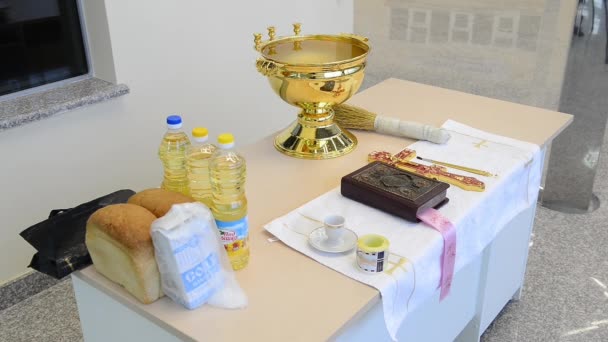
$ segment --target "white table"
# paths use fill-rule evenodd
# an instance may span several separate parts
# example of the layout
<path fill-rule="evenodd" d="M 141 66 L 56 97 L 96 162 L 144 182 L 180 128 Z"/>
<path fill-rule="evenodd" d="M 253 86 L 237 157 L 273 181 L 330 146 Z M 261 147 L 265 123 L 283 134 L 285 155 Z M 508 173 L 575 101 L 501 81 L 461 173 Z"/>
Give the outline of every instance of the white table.
<path fill-rule="evenodd" d="M 250 266 L 237 273 L 237 278 L 249 297 L 250 304 L 247 309 L 238 311 L 222 310 L 206 306 L 191 312 L 165 298 L 150 305 L 141 305 L 120 287 L 101 276 L 91 266 L 72 275 L 84 336 L 87 341 L 134 340 L 159 341 L 186 340 L 264 340 L 311 341 L 333 339 L 344 341 L 390 340 L 384 326 L 382 308 L 378 291 L 323 266 L 280 243 L 269 243 L 262 225 L 338 185 L 340 177 L 365 164 L 366 154 L 373 150 L 399 151 L 412 141 L 365 132 L 357 132 L 359 146 L 353 153 L 337 159 L 318 161 L 297 160 L 275 152 L 269 137 L 242 150 L 248 161 L 248 194 L 252 253 Z M 531 206 L 511 221 L 483 252 L 468 265 L 455 274 L 450 296 L 442 302 L 438 301 L 439 292 L 424 305 L 408 315 L 398 334 L 401 341 L 476 341 L 508 301 L 520 297 L 526 265 L 529 241 L 536 207 Z M 349 102 L 382 114 L 437 125 L 450 118 L 486 131 L 538 144 L 543 148 L 572 121 L 569 115 L 414 83 L 390 79 L 357 95 Z"/>

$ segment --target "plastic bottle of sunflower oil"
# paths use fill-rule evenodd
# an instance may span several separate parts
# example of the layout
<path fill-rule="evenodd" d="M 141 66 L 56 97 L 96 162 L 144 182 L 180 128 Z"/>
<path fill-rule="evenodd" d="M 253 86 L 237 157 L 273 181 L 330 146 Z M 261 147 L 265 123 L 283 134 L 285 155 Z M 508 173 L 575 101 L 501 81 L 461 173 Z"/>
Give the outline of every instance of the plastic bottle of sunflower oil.
<path fill-rule="evenodd" d="M 192 130 L 192 145 L 188 148 L 187 155 L 187 166 L 188 184 L 190 196 L 210 208 L 212 207 L 212 197 L 209 172 L 209 162 L 211 157 L 218 148 L 214 145 L 208 142 L 208 130 L 203 127 L 197 127 Z"/>
<path fill-rule="evenodd" d="M 234 137 L 230 134 L 220 134 L 218 138 L 218 149 L 211 158 L 209 166 L 212 192 L 212 212 L 221 235 L 221 239 L 228 254 L 231 263 L 234 270 L 238 270 L 247 266 L 249 259 L 249 251 L 247 207 L 247 200 L 245 195 L 246 165 L 245 159 L 234 150 Z"/>
<path fill-rule="evenodd" d="M 188 182 L 186 164 L 186 151 L 190 144 L 189 138 L 186 133 L 182 131 L 182 120 L 180 116 L 176 115 L 167 116 L 167 131 L 163 137 L 158 152 L 159 157 L 164 167 L 164 176 L 161 188 L 168 190 L 182 193 L 188 195 Z"/>

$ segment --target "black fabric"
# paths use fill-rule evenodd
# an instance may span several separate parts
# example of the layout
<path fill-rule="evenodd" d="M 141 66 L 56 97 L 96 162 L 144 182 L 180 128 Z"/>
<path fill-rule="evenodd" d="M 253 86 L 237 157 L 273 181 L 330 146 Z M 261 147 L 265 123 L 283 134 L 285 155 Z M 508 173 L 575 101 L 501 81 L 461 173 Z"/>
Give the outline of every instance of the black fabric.
<path fill-rule="evenodd" d="M 92 262 L 85 244 L 86 223 L 91 214 L 97 210 L 110 204 L 125 203 L 135 192 L 126 188 L 104 196 L 70 209 L 56 209 L 51 211 L 48 219 L 32 226 L 23 231 L 19 234 L 38 251 L 31 260 L 29 267 L 58 279 L 60 279 L 76 270 L 91 264 Z"/>

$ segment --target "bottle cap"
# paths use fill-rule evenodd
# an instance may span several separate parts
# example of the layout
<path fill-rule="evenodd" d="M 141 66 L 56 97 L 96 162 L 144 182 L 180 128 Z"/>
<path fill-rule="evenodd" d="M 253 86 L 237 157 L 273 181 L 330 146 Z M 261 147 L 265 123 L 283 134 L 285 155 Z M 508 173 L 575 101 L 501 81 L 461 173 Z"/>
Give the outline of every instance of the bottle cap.
<path fill-rule="evenodd" d="M 171 115 L 167 117 L 166 121 L 168 128 L 174 129 L 181 128 L 182 124 L 182 118 L 178 115 Z"/>
<path fill-rule="evenodd" d="M 234 137 L 232 134 L 228 133 L 224 133 L 219 135 L 217 140 L 220 147 L 225 148 L 230 148 L 234 146 Z"/>
<path fill-rule="evenodd" d="M 192 136 L 196 138 L 204 138 L 208 136 L 208 129 L 204 127 L 195 127 L 192 131 Z"/>
<path fill-rule="evenodd" d="M 218 137 L 218 143 L 223 144 L 227 144 L 234 143 L 234 137 L 232 134 L 228 133 L 223 133 L 225 134 L 220 134 Z"/>

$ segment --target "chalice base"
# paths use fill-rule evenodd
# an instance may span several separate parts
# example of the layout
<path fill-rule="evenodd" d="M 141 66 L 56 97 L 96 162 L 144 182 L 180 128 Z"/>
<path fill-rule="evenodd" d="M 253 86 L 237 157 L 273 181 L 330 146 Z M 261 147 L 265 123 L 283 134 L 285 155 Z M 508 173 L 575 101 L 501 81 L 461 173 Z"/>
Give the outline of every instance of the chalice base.
<path fill-rule="evenodd" d="M 355 136 L 346 130 L 341 129 L 336 123 L 332 123 L 325 125 L 307 125 L 296 120 L 276 137 L 274 144 L 276 149 L 282 153 L 293 157 L 305 159 L 327 159 L 339 157 L 353 151 L 357 144 L 357 140 Z"/>

